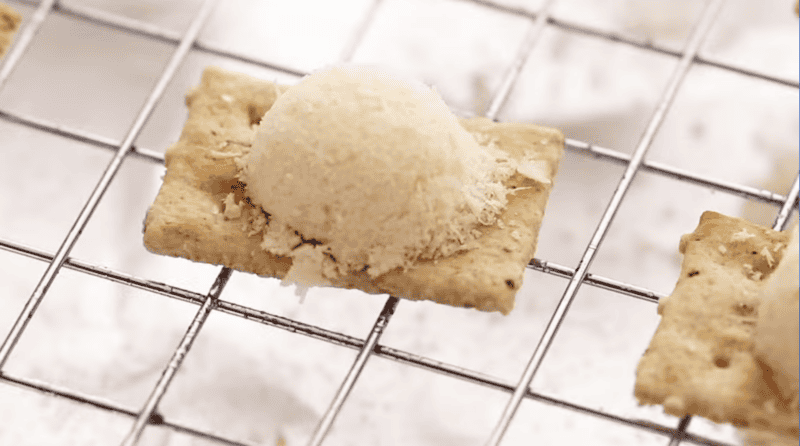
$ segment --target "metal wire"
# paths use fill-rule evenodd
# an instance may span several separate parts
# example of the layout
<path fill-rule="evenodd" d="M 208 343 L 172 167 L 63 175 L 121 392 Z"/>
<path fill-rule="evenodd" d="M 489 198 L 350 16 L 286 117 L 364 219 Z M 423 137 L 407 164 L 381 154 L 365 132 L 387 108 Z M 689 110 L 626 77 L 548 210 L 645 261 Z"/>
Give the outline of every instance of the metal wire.
<path fill-rule="evenodd" d="M 393 297 L 389 297 L 386 302 L 367 339 L 363 344 L 355 361 L 342 383 L 329 407 L 326 411 L 318 425 L 309 442 L 309 446 L 318 446 L 323 442 L 337 415 L 351 391 L 364 367 L 369 357 L 374 351 L 378 341 L 384 331 L 396 309 L 400 299 Z"/>
<path fill-rule="evenodd" d="M 54 123 L 40 118 L 6 111 L 0 109 L 0 118 L 15 123 L 75 141 L 114 151 L 121 145 L 121 141 L 89 132 L 63 125 Z M 152 150 L 139 148 L 132 144 L 129 155 L 163 165 L 164 163 L 164 154 Z"/>
<path fill-rule="evenodd" d="M 27 390 L 36 390 L 46 395 L 59 397 L 67 400 L 110 412 L 135 418 L 137 416 L 137 412 L 113 402 L 54 385 L 27 378 L 17 377 L 6 374 L 0 374 L 0 379 L 6 382 Z M 243 443 L 235 441 L 210 433 L 176 423 L 170 422 L 158 416 L 153 416 L 149 422 L 164 427 L 199 438 L 225 445 L 234 446 L 250 446 Z"/>
<path fill-rule="evenodd" d="M 774 204 L 781 204 L 785 201 L 786 197 L 767 190 L 760 189 L 723 180 L 711 178 L 682 169 L 653 161 L 643 160 L 640 169 L 682 181 L 714 189 L 746 198 Z M 621 165 L 628 165 L 632 156 L 584 142 L 567 139 L 565 143 L 566 147 L 575 151 L 598 158 L 614 162 Z"/>
<path fill-rule="evenodd" d="M 218 275 L 209 292 L 207 297 L 199 309 L 167 366 L 163 372 L 155 387 L 145 403 L 144 407 L 140 412 L 132 428 L 122 443 L 123 446 L 133 446 L 139 439 L 145 427 L 154 416 L 157 407 L 167 390 L 171 382 L 189 351 L 200 330 L 210 314 L 212 309 L 233 272 L 225 266 Z M 160 416 L 156 418 L 164 418 Z"/>
<path fill-rule="evenodd" d="M 52 11 L 112 29 L 146 37 L 168 43 L 177 44 L 180 40 L 180 33 L 154 26 L 150 24 L 85 7 L 56 4 Z M 645 161 L 642 166 L 644 170 L 752 199 L 775 204 L 783 204 L 785 197 L 770 191 L 742 185 L 697 174 L 658 162 Z M 102 136 L 52 123 L 42 119 L 0 109 L 0 118 L 87 143 L 115 149 L 120 145 Z M 564 29 L 673 56 L 681 57 L 684 53 L 657 46 L 649 42 L 551 18 L 547 22 Z M 239 53 L 208 43 L 197 41 L 193 44 L 196 50 L 260 66 L 300 77 L 309 74 L 304 71 L 280 65 Z M 567 149 L 586 155 L 590 155 L 622 164 L 629 164 L 630 155 L 584 142 L 568 139 L 565 144 Z M 707 65 L 795 88 L 800 85 L 797 81 L 784 79 L 696 55 L 695 63 Z M 375 0 L 353 37 L 342 52 L 344 60 L 349 60 L 376 13 L 381 0 Z M 481 0 L 463 0 L 504 12 L 535 19 L 536 15 L 521 9 L 504 6 Z M 134 148 L 132 154 L 163 164 L 163 155 L 153 150 Z M 460 115 L 470 115 L 466 111 L 461 111 Z M 20 3 L 36 4 L 26 0 Z"/>
<path fill-rule="evenodd" d="M 490 436 L 486 444 L 490 446 L 499 445 L 508 427 L 544 358 L 567 312 L 588 272 L 589 268 L 626 193 L 674 99 L 682 82 L 691 66 L 702 42 L 710 29 L 722 5 L 724 0 L 711 0 L 707 4 L 699 21 L 689 38 L 684 55 L 668 83 L 663 95 L 613 195 L 581 260 L 539 342 L 512 396 Z"/>
<path fill-rule="evenodd" d="M 529 24 L 529 28 L 523 42 L 517 50 L 517 54 L 508 70 L 502 79 L 500 86 L 489 105 L 484 115 L 487 118 L 495 120 L 499 112 L 506 103 L 514 85 L 519 77 L 530 54 L 540 39 L 549 18 L 549 12 L 555 0 L 545 0 L 538 13 L 534 15 L 534 19 Z"/>
<path fill-rule="evenodd" d="M 692 417 L 687 415 L 687 416 L 682 417 L 679 423 L 678 428 L 673 434 L 669 442 L 669 446 L 678 446 L 682 440 L 686 438 L 686 431 L 691 421 Z"/>
<path fill-rule="evenodd" d="M 783 230 L 798 202 L 798 178 L 786 196 L 711 178 L 643 159 L 647 147 L 654 136 L 685 71 L 693 64 L 703 64 L 795 88 L 798 82 L 716 61 L 697 54 L 698 36 L 711 21 L 712 9 L 721 7 L 721 0 L 711 1 L 685 51 L 676 51 L 650 43 L 547 16 L 548 1 L 542 11 L 534 13 L 481 0 L 463 0 L 507 13 L 528 17 L 533 23 L 486 114 L 494 119 L 502 106 L 545 25 L 680 58 L 679 67 L 633 156 L 578 141 L 567 140 L 566 149 L 628 166 L 579 266 L 573 269 L 540 259 L 533 259 L 528 267 L 538 271 L 570 279 L 567 289 L 519 384 L 513 385 L 497 378 L 378 344 L 379 338 L 399 302 L 396 298 L 389 298 L 368 337 L 363 340 L 222 300 L 218 298 L 232 271 L 224 267 L 207 296 L 173 286 L 129 275 L 66 257 L 126 156 L 135 156 L 162 164 L 164 156 L 156 151 L 133 147 L 133 142 L 181 61 L 190 48 L 298 76 L 308 73 L 241 54 L 195 39 L 211 2 L 207 0 L 185 35 L 148 24 L 88 8 L 62 5 L 51 0 L 41 2 L 0 69 L 0 90 L 50 10 L 79 20 L 178 45 L 176 52 L 126 137 L 120 141 L 28 116 L 0 110 L 2 119 L 102 148 L 115 150 L 115 155 L 62 245 L 54 255 L 0 239 L 0 248 L 50 263 L 48 268 L 0 349 L 0 380 L 136 418 L 132 428 L 123 444 L 132 445 L 148 424 L 157 424 L 223 444 L 237 445 L 241 443 L 166 421 L 157 411 L 158 403 L 168 389 L 171 380 L 211 311 L 215 310 L 357 350 L 359 354 L 309 444 L 320 444 L 371 354 L 512 394 L 512 398 L 498 425 L 504 431 L 516 408 L 509 410 L 515 400 L 517 406 L 523 397 L 652 432 L 670 436 L 671 445 L 684 441 L 712 445 L 723 444 L 686 432 L 691 417 L 682 418 L 677 429 L 642 420 L 628 419 L 533 392 L 528 386 L 579 287 L 583 283 L 653 302 L 664 296 L 650 290 L 588 273 L 589 266 L 637 169 L 649 171 L 691 183 L 781 206 L 774 227 Z M 200 305 L 198 312 L 142 410 L 137 413 L 114 404 L 48 384 L 3 374 L 2 367 L 53 279 L 62 266 L 130 286 Z M 344 61 L 352 57 L 372 21 L 381 2 L 374 0 L 342 53 Z"/>
<path fill-rule="evenodd" d="M 364 345 L 359 352 L 355 362 L 350 369 L 326 412 L 319 423 L 308 444 L 310 446 L 317 446 L 321 445 L 346 399 L 350 393 L 374 348 L 398 305 L 398 299 L 392 296 L 387 301 L 383 310 L 378 317 Z M 548 10 L 555 0 L 547 0 L 539 14 L 534 21 L 517 53 L 516 57 L 501 83 L 501 87 L 495 94 L 486 113 L 486 117 L 493 119 L 505 103 L 510 92 L 520 74 L 529 54 L 538 40 L 546 23 Z"/>
<path fill-rule="evenodd" d="M 161 77 L 149 96 L 134 122 L 80 213 L 26 304 L 0 348 L 0 371 L 13 350 L 13 349 L 56 276 L 63 263 L 80 235 L 121 165 L 130 148 L 152 112 L 197 36 L 214 3 L 214 0 L 206 0 L 166 67 Z"/>
<path fill-rule="evenodd" d="M 606 31 L 560 18 L 550 17 L 547 23 L 562 30 L 583 34 L 591 37 L 605 39 L 616 43 L 620 43 L 654 52 L 679 58 L 683 57 L 683 52 L 677 51 L 648 40 Z M 738 66 L 698 54 L 695 58 L 695 64 L 712 66 L 759 79 L 777 83 L 794 88 L 800 87 L 800 80 L 789 79 Z M 462 1 L 477 4 L 498 11 L 523 17 L 535 18 L 535 14 L 525 9 L 499 4 L 486 0 L 460 0 Z"/>
<path fill-rule="evenodd" d="M 779 230 L 784 230 L 788 224 L 791 213 L 794 210 L 798 208 L 798 184 L 799 178 L 796 177 L 785 200 L 777 216 L 772 229 Z"/>
<path fill-rule="evenodd" d="M 56 0 L 47 0 L 41 2 L 31 18 L 30 22 L 21 33 L 17 41 L 0 66 L 0 90 L 1 92 L 7 80 L 14 68 L 27 50 L 32 40 L 39 30 L 45 18 L 55 4 Z"/>
<path fill-rule="evenodd" d="M 340 61 L 345 62 L 351 61 L 357 49 L 375 18 L 379 8 L 383 0 L 373 0 L 370 6 L 354 32 L 351 38 L 345 46 L 340 56 Z"/>
<path fill-rule="evenodd" d="M 52 8 L 54 12 L 113 29 L 139 35 L 166 43 L 178 44 L 181 37 L 180 33 L 151 25 L 151 24 L 108 13 L 88 7 L 64 5 L 59 4 Z M 565 31 L 582 34 L 596 38 L 627 45 L 678 58 L 683 57 L 683 53 L 647 40 L 619 34 L 558 18 L 548 17 L 548 24 Z M 194 43 L 195 50 L 271 69 L 300 77 L 309 74 L 302 70 L 281 65 L 208 42 L 200 40 Z M 696 55 L 695 64 L 706 65 L 794 88 L 800 87 L 800 80 L 788 79 L 718 60 L 708 56 Z M 498 11 L 535 20 L 536 14 L 523 9 L 511 7 L 484 0 L 460 0 L 476 4 Z M 31 0 L 17 0 L 20 4 L 39 5 Z"/>
<path fill-rule="evenodd" d="M 658 162 L 644 160 L 641 170 L 710 188 L 719 191 L 770 204 L 781 205 L 785 202 L 786 196 L 767 190 L 739 184 L 699 174 Z M 117 140 L 67 126 L 54 123 L 40 118 L 0 109 L 0 119 L 19 124 L 76 141 L 115 151 L 120 144 Z M 630 155 L 592 144 L 567 138 L 565 142 L 566 149 L 584 156 L 589 156 L 623 165 L 627 165 L 630 161 Z M 130 155 L 159 164 L 164 164 L 164 154 L 151 149 L 142 148 L 132 145 Z M 470 114 L 460 110 L 459 115 L 466 116 Z"/>
<path fill-rule="evenodd" d="M 301 334 L 336 345 L 357 350 L 363 349 L 365 341 L 357 338 L 219 299 L 217 303 L 216 310 L 251 321 Z M 373 351 L 375 355 L 401 363 L 494 389 L 511 393 L 514 389 L 514 385 L 501 379 L 422 356 L 378 344 Z M 94 265 L 75 259 L 69 259 L 64 263 L 64 267 L 128 286 L 162 295 L 198 305 L 204 304 L 205 296 L 194 292 L 147 279 L 138 278 L 130 275 Z M 584 406 L 549 397 L 530 391 L 524 396 L 547 404 L 579 412 L 629 426 L 639 427 L 655 433 L 670 435 L 674 432 L 673 428 L 646 421 L 630 419 L 606 413 Z M 41 261 L 50 261 L 53 256 L 37 249 L 10 242 L 0 241 L 0 248 Z M 691 434 L 688 438 L 695 443 L 720 446 L 725 444 Z M 60 394 L 61 390 L 43 384 L 29 387 L 47 393 Z M 71 399 L 95 406 L 97 405 L 91 397 L 74 397 L 78 394 L 73 391 Z M 558 267 L 562 274 L 571 274 L 568 268 Z M 0 379 L 6 379 L 16 383 L 16 379 L 0 374 Z M 135 412 L 116 411 L 135 416 Z M 165 421 L 163 425 L 177 429 Z M 656 294 L 646 290 L 641 294 Z M 24 380 L 17 384 L 25 385 Z"/>

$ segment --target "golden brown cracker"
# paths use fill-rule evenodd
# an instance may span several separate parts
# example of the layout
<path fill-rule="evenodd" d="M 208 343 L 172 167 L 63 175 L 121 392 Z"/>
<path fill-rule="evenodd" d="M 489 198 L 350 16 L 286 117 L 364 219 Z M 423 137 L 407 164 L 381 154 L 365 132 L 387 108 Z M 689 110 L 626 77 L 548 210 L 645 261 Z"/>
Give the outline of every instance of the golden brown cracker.
<path fill-rule="evenodd" d="M 283 278 L 291 265 L 291 258 L 274 256 L 259 247 L 264 231 L 269 231 L 262 210 L 248 203 L 246 185 L 237 180 L 238 168 L 235 159 L 250 143 L 255 133 L 254 126 L 286 87 L 244 75 L 209 66 L 204 72 L 200 86 L 189 92 L 186 100 L 189 116 L 179 140 L 166 153 L 166 173 L 163 184 L 145 220 L 144 245 L 152 252 L 208 263 L 225 265 L 231 268 L 269 277 Z M 524 151 L 534 150 L 548 164 L 550 184 L 542 184 L 515 173 L 506 184 L 518 188 L 509 197 L 508 206 L 500 216 L 503 226 L 482 226 L 476 248 L 433 261 L 419 261 L 405 271 L 395 270 L 373 279 L 365 273 L 351 275 L 334 282 L 334 286 L 359 289 L 369 293 L 385 293 L 409 299 L 425 299 L 452 305 L 507 313 L 514 307 L 514 298 L 522 283 L 525 267 L 534 254 L 544 211 L 563 149 L 564 137 L 558 130 L 527 124 L 497 123 L 484 118 L 462 119 L 461 124 L 483 143 L 490 142 L 518 159 Z M 234 193 L 234 202 L 245 201 L 240 213 L 238 208 L 226 215 L 225 197 Z"/>
<path fill-rule="evenodd" d="M 15 34 L 19 28 L 22 19 L 21 15 L 9 6 L 0 3 L 0 58 L 2 58 L 10 47 Z"/>
<path fill-rule="evenodd" d="M 662 404 L 666 413 L 680 417 L 688 414 L 701 416 L 716 422 L 728 422 L 740 427 L 774 431 L 796 437 L 798 432 L 797 402 L 780 402 L 770 387 L 763 370 L 753 353 L 753 340 L 759 308 L 759 287 L 780 260 L 789 238 L 788 232 L 779 232 L 739 219 L 708 211 L 703 214 L 695 231 L 681 238 L 679 249 L 684 255 L 680 276 L 672 294 L 659 302 L 658 311 L 662 318 L 655 334 L 638 367 L 635 394 L 640 404 Z"/>

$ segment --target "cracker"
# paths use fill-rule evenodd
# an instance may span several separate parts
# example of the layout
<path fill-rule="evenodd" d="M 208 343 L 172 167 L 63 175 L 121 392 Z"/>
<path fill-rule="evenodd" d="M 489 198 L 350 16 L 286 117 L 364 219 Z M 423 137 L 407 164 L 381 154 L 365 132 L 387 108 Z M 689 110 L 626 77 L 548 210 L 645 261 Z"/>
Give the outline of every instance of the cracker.
<path fill-rule="evenodd" d="M 249 203 L 246 185 L 237 179 L 238 170 L 236 158 L 250 144 L 255 132 L 254 127 L 285 87 L 266 81 L 214 67 L 205 69 L 200 85 L 188 93 L 186 100 L 189 116 L 179 140 L 167 150 L 165 161 L 167 171 L 161 188 L 145 220 L 144 244 L 153 253 L 182 257 L 195 261 L 222 265 L 268 277 L 283 278 L 291 265 L 291 258 L 272 255 L 259 247 L 265 231 L 271 231 L 265 211 Z M 508 206 L 499 216 L 503 223 L 495 226 L 481 226 L 475 248 L 436 260 L 420 260 L 405 271 L 394 270 L 373 279 L 364 272 L 333 281 L 336 287 L 359 289 L 370 294 L 386 293 L 399 297 L 417 300 L 424 299 L 451 305 L 507 314 L 513 308 L 515 296 L 522 284 L 525 268 L 533 257 L 546 204 L 563 150 L 564 137 L 558 130 L 527 124 L 499 123 L 483 118 L 463 119 L 461 124 L 483 144 L 491 143 L 518 159 L 527 151 L 533 150 L 547 165 L 549 185 L 515 174 L 505 184 L 517 188 L 508 198 Z"/>
<path fill-rule="evenodd" d="M 9 6 L 0 3 L 0 58 L 2 58 L 10 47 L 15 34 L 19 28 L 22 19 L 21 15 Z"/>
<path fill-rule="evenodd" d="M 640 404 L 661 404 L 666 413 L 677 416 L 697 415 L 719 423 L 727 422 L 737 426 L 798 437 L 798 401 L 781 401 L 770 384 L 767 374 L 753 353 L 753 338 L 758 317 L 760 287 L 780 260 L 790 237 L 789 231 L 779 232 L 735 218 L 708 211 L 703 214 L 695 231 L 681 238 L 679 249 L 684 255 L 680 276 L 672 294 L 659 302 L 658 311 L 662 318 L 655 334 L 638 366 L 635 393 Z"/>

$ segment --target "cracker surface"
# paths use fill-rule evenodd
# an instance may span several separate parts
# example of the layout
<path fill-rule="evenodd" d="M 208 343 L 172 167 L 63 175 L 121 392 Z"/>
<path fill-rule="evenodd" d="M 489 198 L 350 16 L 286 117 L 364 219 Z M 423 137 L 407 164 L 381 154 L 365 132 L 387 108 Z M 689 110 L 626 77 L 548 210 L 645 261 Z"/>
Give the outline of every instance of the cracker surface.
<path fill-rule="evenodd" d="M 638 366 L 635 393 L 640 404 L 661 404 L 666 413 L 676 416 L 697 415 L 719 423 L 727 423 L 760 431 L 776 433 L 789 438 L 798 437 L 798 414 L 797 397 L 792 401 L 783 401 L 770 383 L 768 372 L 754 355 L 753 342 L 759 308 L 759 289 L 781 259 L 790 237 L 789 231 L 780 232 L 710 211 L 703 214 L 695 231 L 681 238 L 679 249 L 684 256 L 679 279 L 672 294 L 659 302 L 658 311 L 662 318 L 655 334 Z"/>
<path fill-rule="evenodd" d="M 239 180 L 237 158 L 246 152 L 254 136 L 254 127 L 286 86 L 209 66 L 205 71 L 200 85 L 189 92 L 186 98 L 189 116 L 179 140 L 167 150 L 164 182 L 145 219 L 144 242 L 147 249 L 155 253 L 186 258 L 195 261 L 221 265 L 267 277 L 283 278 L 291 265 L 293 252 L 280 256 L 271 254 L 260 247 L 265 237 L 296 237 L 298 250 L 309 241 L 298 235 L 270 225 L 269 212 L 249 203 L 246 185 Z M 507 313 L 513 309 L 515 295 L 521 286 L 526 265 L 533 258 L 544 211 L 563 150 L 564 137 L 558 130 L 528 124 L 497 123 L 484 118 L 462 119 L 461 124 L 482 144 L 491 144 L 517 158 L 532 150 L 546 164 L 547 182 L 535 181 L 520 174 L 513 175 L 506 184 L 515 188 L 515 192 L 509 195 L 507 207 L 500 216 L 501 225 L 479 226 L 480 236 L 471 248 L 437 260 L 422 260 L 405 270 L 396 269 L 373 279 L 364 273 L 339 278 L 333 284 L 338 287 L 359 289 L 370 294 L 386 293 L 408 299 L 424 299 L 451 305 Z"/>
<path fill-rule="evenodd" d="M 15 34 L 19 28 L 22 18 L 22 16 L 8 5 L 0 3 L 0 58 L 2 58 L 10 47 Z"/>

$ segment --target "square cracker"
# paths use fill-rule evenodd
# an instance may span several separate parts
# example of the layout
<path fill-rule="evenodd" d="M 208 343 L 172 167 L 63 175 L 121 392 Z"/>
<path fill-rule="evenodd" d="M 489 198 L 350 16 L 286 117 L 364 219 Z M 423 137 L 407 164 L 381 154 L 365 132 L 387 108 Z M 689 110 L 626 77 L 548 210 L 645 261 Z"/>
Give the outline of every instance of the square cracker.
<path fill-rule="evenodd" d="M 144 243 L 149 251 L 227 267 L 268 277 L 283 278 L 291 265 L 291 258 L 275 256 L 260 248 L 263 232 L 271 229 L 263 224 L 268 212 L 250 205 L 246 185 L 239 181 L 236 158 L 253 139 L 256 125 L 278 96 L 288 87 L 210 66 L 203 73 L 201 84 L 188 93 L 186 99 L 189 116 L 179 140 L 166 151 L 166 173 L 162 186 L 145 220 Z M 405 271 L 398 269 L 372 279 L 365 273 L 354 274 L 333 282 L 336 287 L 359 289 L 372 294 L 386 293 L 408 299 L 425 299 L 456 306 L 506 313 L 513 309 L 515 294 L 522 284 L 525 267 L 533 257 L 546 204 L 563 150 L 564 137 L 558 130 L 526 124 L 497 123 L 484 118 L 462 119 L 461 124 L 483 144 L 491 143 L 518 159 L 532 150 L 547 164 L 547 174 L 550 184 L 533 181 L 519 174 L 513 176 L 505 183 L 517 189 L 509 195 L 508 206 L 500 216 L 503 225 L 478 227 L 482 235 L 476 241 L 476 247 L 434 261 L 420 260 Z M 242 203 L 242 211 L 228 212 L 225 201 L 231 193 L 234 203 Z"/>
<path fill-rule="evenodd" d="M 662 318 L 654 336 L 638 365 L 635 394 L 640 404 L 662 404 L 666 413 L 677 416 L 698 415 L 716 422 L 728 422 L 734 425 L 796 438 L 798 434 L 798 401 L 781 401 L 770 382 L 768 370 L 753 355 L 753 342 L 759 306 L 759 289 L 778 264 L 790 238 L 790 231 L 780 232 L 739 219 L 708 211 L 703 214 L 695 231 L 681 238 L 679 249 L 684 255 L 680 276 L 672 295 L 659 301 L 658 312 Z"/>
<path fill-rule="evenodd" d="M 14 35 L 19 28 L 22 19 L 21 15 L 9 6 L 0 3 L 0 58 L 2 58 L 10 47 L 13 40 Z"/>

